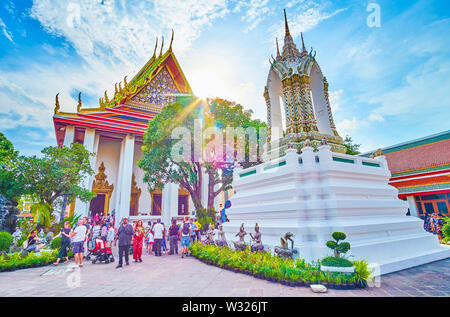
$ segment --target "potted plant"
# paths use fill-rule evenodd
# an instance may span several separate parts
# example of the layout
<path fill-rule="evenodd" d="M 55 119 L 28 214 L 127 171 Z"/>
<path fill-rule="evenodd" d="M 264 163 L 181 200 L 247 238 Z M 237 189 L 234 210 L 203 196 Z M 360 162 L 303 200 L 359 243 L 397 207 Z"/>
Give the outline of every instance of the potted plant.
<path fill-rule="evenodd" d="M 364 260 L 360 260 L 358 261 L 354 261 L 353 263 L 355 267 L 355 271 L 356 287 L 360 288 L 364 288 L 367 286 L 367 282 L 371 279 L 371 275 L 372 271 L 368 268 L 368 263 Z"/>

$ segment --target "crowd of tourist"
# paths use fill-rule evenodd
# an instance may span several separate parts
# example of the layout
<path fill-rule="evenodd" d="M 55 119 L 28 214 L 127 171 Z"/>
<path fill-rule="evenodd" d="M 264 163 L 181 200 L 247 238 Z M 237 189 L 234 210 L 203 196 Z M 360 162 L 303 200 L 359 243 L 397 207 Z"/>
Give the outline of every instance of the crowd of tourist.
<path fill-rule="evenodd" d="M 190 244 L 197 240 L 201 240 L 201 224 L 194 218 L 185 217 L 179 226 L 174 218 L 167 229 L 165 224 L 159 219 L 153 222 L 148 221 L 145 225 L 141 219 L 130 224 L 127 217 L 124 217 L 118 227 L 114 229 L 114 219 L 110 217 L 96 214 L 93 218 L 84 217 L 80 219 L 75 227 L 71 228 L 70 223 L 66 221 L 63 228 L 54 238 L 61 237 L 61 245 L 57 259 L 54 265 L 58 265 L 61 260 L 65 259 L 64 263 L 69 262 L 68 251 L 72 244 L 75 262 L 77 266 L 82 267 L 87 250 L 94 248 L 98 239 L 102 240 L 109 249 L 112 245 L 117 246 L 119 259 L 117 268 L 123 267 L 124 261 L 126 265 L 129 265 L 129 256 L 131 252 L 134 262 L 138 263 L 142 262 L 142 256 L 144 248 L 148 254 L 158 256 L 179 254 L 180 249 L 181 259 L 188 255 Z M 29 240 L 33 243 L 39 243 L 32 234 Z"/>

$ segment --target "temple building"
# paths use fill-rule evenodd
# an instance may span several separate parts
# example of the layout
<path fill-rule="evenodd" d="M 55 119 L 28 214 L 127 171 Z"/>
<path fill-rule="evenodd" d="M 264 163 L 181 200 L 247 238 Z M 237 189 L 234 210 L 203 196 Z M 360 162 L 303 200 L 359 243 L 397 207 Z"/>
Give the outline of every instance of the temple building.
<path fill-rule="evenodd" d="M 387 160 L 389 168 L 392 174 L 390 179 L 389 184 L 397 188 L 399 192 L 398 197 L 409 202 L 409 213 L 414 216 L 424 219 L 426 213 L 432 213 L 437 210 L 444 216 L 448 216 L 450 208 L 450 130 L 440 133 L 380 149 Z M 366 153 L 360 155 L 365 157 L 381 154 L 380 150 Z"/>
<path fill-rule="evenodd" d="M 88 203 L 77 200 L 70 205 L 71 213 L 92 216 L 97 213 L 114 216 L 117 224 L 125 215 L 131 219 L 154 220 L 159 217 L 167 224 L 173 218 L 180 218 L 189 214 L 193 207 L 188 191 L 177 184 L 165 184 L 162 190 L 149 191 L 147 185 L 143 181 L 144 172 L 136 165 L 142 154 L 143 135 L 150 121 L 167 105 L 175 100 L 178 95 L 192 94 L 192 90 L 172 50 L 173 33 L 168 50 L 163 54 L 164 39 L 157 56 L 157 40 L 153 56 L 128 83 L 126 76 L 121 83 L 115 85 L 114 95 L 110 98 L 106 90 L 99 102 L 99 106 L 95 108 L 84 108 L 81 101 L 81 92 L 78 99 L 77 111 L 73 113 L 61 112 L 57 94 L 53 119 L 58 146 L 69 146 L 73 141 L 82 144 L 90 151 L 96 154 L 91 163 L 96 175 L 88 177 L 82 185 L 98 195 Z"/>
<path fill-rule="evenodd" d="M 298 149 L 302 148 L 305 141 L 309 139 L 313 147 L 317 147 L 321 143 L 322 139 L 326 138 L 333 151 L 345 153 L 346 149 L 342 144 L 342 140 L 337 131 L 333 120 L 328 93 L 328 83 L 315 58 L 316 53 L 312 50 L 308 53 L 305 47 L 302 34 L 302 50 L 298 50 L 291 36 L 285 12 L 284 11 L 285 25 L 285 32 L 284 43 L 281 54 L 278 45 L 278 39 L 276 40 L 277 48 L 276 58 L 270 60 L 271 65 L 264 91 L 264 96 L 267 107 L 267 123 L 269 130 L 268 140 L 273 143 L 272 149 L 280 149 L 282 153 L 289 143 Z M 285 130 L 282 123 L 282 113 L 280 103 L 281 98 L 284 108 Z"/>

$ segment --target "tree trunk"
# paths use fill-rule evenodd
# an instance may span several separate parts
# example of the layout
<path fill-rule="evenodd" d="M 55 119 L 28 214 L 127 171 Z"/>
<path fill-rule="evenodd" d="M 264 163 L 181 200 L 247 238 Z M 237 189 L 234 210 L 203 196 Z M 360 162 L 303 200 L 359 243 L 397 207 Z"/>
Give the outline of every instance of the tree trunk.
<path fill-rule="evenodd" d="M 210 209 L 214 209 L 215 191 L 214 193 L 215 175 L 215 171 L 213 170 L 212 172 L 208 172 L 208 201 L 207 208 Z"/>

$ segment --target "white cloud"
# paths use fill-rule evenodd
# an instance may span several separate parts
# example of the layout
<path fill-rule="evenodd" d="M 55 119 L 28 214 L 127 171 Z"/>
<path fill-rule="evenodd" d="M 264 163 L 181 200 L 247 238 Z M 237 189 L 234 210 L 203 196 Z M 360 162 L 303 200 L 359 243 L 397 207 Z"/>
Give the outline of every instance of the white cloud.
<path fill-rule="evenodd" d="M 344 120 L 337 123 L 336 126 L 338 132 L 341 136 L 344 135 L 350 135 L 355 131 L 363 127 L 367 126 L 367 121 L 354 117 L 350 120 L 348 119 L 344 119 Z"/>
<path fill-rule="evenodd" d="M 369 121 L 371 121 L 384 122 L 385 120 L 383 116 L 379 114 L 375 113 L 371 113 L 369 116 Z"/>
<path fill-rule="evenodd" d="M 233 12 L 239 12 L 243 7 L 248 8 L 246 12 L 241 18 L 242 21 L 249 23 L 249 25 L 244 32 L 252 31 L 263 19 L 265 15 L 271 11 L 268 5 L 269 0 L 252 0 L 250 1 L 240 1 L 235 8 Z"/>
<path fill-rule="evenodd" d="M 406 77 L 406 84 L 378 96 L 373 97 L 368 100 L 369 104 L 381 105 L 373 111 L 373 114 L 384 116 L 388 115 L 392 116 L 395 115 L 416 116 L 421 113 L 430 113 L 434 111 L 440 111 L 450 108 L 450 99 L 441 97 L 448 95 L 448 87 L 450 87 L 450 62 L 434 58 L 411 71 Z"/>
<path fill-rule="evenodd" d="M 13 38 L 11 32 L 10 32 L 5 24 L 1 18 L 0 19 L 0 28 L 5 37 L 11 42 L 14 43 Z"/>

